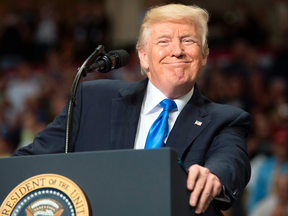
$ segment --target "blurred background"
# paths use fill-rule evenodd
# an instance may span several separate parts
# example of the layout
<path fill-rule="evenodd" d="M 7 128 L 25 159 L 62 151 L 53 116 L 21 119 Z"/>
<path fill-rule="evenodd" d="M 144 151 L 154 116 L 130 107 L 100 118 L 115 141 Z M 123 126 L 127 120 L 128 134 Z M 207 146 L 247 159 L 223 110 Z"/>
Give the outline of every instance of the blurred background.
<path fill-rule="evenodd" d="M 140 73 L 140 68 L 135 48 L 140 24 L 146 10 L 154 5 L 172 2 L 167 0 L 62 0 L 10 0 L 0 2 L 0 157 L 9 156 L 18 148 L 32 142 L 36 133 L 46 127 L 64 106 L 77 70 L 98 45 L 104 45 L 106 52 L 116 49 L 126 49 L 130 54 L 130 63 L 121 69 L 104 74 L 96 73 L 89 74 L 84 80 L 108 78 L 113 79 L 121 79 L 133 82 L 144 78 Z M 203 95 L 215 102 L 228 104 L 244 109 L 252 115 L 253 123 L 253 130 L 247 141 L 249 155 L 251 160 L 252 170 L 251 180 L 242 197 L 231 210 L 224 212 L 225 215 L 259 215 L 288 216 L 288 106 L 287 99 L 288 63 L 288 0 L 181 0 L 173 3 L 195 4 L 208 10 L 211 15 L 209 25 L 209 40 L 210 53 L 207 66 L 204 68 L 198 83 Z"/>

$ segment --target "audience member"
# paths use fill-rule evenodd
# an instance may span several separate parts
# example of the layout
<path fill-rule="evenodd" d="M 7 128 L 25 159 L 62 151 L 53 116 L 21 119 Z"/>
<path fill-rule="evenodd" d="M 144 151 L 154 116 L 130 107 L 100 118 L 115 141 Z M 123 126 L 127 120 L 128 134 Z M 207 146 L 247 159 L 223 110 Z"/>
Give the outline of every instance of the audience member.
<path fill-rule="evenodd" d="M 274 132 L 273 136 L 273 140 L 272 149 L 273 155 L 265 160 L 259 170 L 258 176 L 256 178 L 256 183 L 252 189 L 251 196 L 248 201 L 248 213 L 251 213 L 260 200 L 266 197 L 273 192 L 273 186 L 275 181 L 277 177 L 283 173 L 288 172 L 288 131 L 287 127 L 282 129 L 279 129 Z"/>
<path fill-rule="evenodd" d="M 249 216 L 287 216 L 288 214 L 288 173 L 279 176 L 275 181 L 275 193 L 272 194 L 268 196 L 259 202 Z"/>

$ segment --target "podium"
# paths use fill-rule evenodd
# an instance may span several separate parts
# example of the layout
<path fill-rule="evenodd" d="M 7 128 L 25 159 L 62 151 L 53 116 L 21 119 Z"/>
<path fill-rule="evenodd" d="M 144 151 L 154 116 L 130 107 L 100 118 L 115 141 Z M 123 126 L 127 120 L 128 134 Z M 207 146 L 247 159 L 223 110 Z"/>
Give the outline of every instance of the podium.
<path fill-rule="evenodd" d="M 13 195 L 10 201 L 7 201 L 8 194 L 18 185 L 22 182 L 34 176 L 46 174 L 54 174 L 63 176 L 73 181 L 81 189 L 87 200 L 89 207 L 89 215 L 100 216 L 162 216 L 177 216 L 196 215 L 193 208 L 189 206 L 189 199 L 190 193 L 186 188 L 187 173 L 178 165 L 177 153 L 169 148 L 163 148 L 161 149 L 133 150 L 120 150 L 76 153 L 64 154 L 42 155 L 13 157 L 0 159 L 0 169 L 1 173 L 0 184 L 0 202 L 2 208 L 4 205 L 13 206 L 12 199 L 16 200 L 17 196 L 20 198 L 21 193 L 24 193 L 24 189 L 20 190 Z M 32 184 L 29 183 L 25 185 L 25 192 L 32 188 Z M 210 205 L 207 211 L 208 212 L 216 207 L 214 205 Z"/>

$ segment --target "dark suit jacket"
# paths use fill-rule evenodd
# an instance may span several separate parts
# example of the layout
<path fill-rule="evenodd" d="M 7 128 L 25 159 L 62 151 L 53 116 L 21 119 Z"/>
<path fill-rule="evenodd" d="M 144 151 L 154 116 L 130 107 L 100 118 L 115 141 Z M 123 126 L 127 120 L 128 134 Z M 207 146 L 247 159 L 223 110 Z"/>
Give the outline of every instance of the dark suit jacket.
<path fill-rule="evenodd" d="M 230 198 L 232 202 L 228 204 L 216 201 L 217 205 L 222 209 L 228 208 L 234 200 L 236 200 L 241 193 L 248 182 L 250 177 L 250 165 L 246 149 L 246 143 L 245 138 L 250 130 L 251 120 L 250 115 L 242 110 L 230 106 L 217 104 L 210 101 L 201 95 L 195 83 L 194 94 L 182 111 L 178 117 L 165 145 L 177 151 L 179 157 L 187 168 L 194 164 L 198 164 L 206 167 L 213 173 L 217 175 L 225 187 L 226 193 Z M 72 143 L 76 152 L 133 148 L 142 102 L 147 85 L 147 79 L 142 81 L 134 83 L 130 83 L 123 81 L 102 80 L 83 82 L 80 88 L 74 113 L 74 117 Z M 66 106 L 50 125 L 45 129 L 36 135 L 33 143 L 27 147 L 18 150 L 14 155 L 41 154 L 64 152 L 64 147 Z M 196 120 L 202 122 L 201 126 L 194 124 Z"/>

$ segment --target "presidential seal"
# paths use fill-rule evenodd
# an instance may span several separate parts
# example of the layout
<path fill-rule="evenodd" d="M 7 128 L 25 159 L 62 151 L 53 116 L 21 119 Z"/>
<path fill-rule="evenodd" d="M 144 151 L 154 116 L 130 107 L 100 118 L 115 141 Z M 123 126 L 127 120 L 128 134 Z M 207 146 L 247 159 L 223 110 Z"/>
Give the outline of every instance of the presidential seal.
<path fill-rule="evenodd" d="M 24 181 L 14 188 L 6 198 L 0 208 L 0 212 L 1 216 L 89 216 L 89 212 L 88 203 L 84 194 L 80 188 L 72 181 L 64 176 L 53 174 L 43 174 L 34 176 Z"/>

